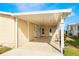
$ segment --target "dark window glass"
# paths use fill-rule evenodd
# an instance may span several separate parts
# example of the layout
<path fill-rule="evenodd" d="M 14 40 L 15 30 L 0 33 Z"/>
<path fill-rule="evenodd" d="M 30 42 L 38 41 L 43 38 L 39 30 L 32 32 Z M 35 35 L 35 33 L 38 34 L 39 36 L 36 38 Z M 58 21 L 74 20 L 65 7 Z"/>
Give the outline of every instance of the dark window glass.
<path fill-rule="evenodd" d="M 79 30 L 79 24 L 78 26 L 78 32 Z"/>
<path fill-rule="evenodd" d="M 42 34 L 44 34 L 44 28 L 42 28 Z"/>
<path fill-rule="evenodd" d="M 51 28 L 50 27 L 50 32 L 52 32 Z"/>

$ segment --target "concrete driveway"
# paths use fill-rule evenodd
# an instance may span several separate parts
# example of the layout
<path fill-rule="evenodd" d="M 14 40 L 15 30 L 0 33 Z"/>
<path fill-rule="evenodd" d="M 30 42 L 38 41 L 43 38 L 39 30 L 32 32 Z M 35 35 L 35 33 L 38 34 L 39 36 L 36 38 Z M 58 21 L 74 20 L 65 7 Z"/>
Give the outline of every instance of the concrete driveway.
<path fill-rule="evenodd" d="M 27 43 L 27 44 L 22 46 L 21 48 L 17 48 L 7 52 L 1 55 L 4 56 L 62 56 L 62 54 L 54 48 L 49 45 L 50 44 L 44 43 L 34 42 L 31 42 Z M 26 46 L 26 47 L 25 48 L 25 46 Z"/>

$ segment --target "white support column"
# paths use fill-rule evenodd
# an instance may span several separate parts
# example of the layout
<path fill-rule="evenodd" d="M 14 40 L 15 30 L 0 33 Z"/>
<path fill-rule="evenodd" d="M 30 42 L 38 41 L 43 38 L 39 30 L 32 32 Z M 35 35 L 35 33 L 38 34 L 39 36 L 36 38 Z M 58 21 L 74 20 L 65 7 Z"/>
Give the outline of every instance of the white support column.
<path fill-rule="evenodd" d="M 64 48 L 64 20 L 61 16 L 61 52 L 63 55 L 64 50 L 63 52 Z"/>
<path fill-rule="evenodd" d="M 18 19 L 17 16 L 15 22 L 16 20 L 16 48 L 18 48 Z"/>

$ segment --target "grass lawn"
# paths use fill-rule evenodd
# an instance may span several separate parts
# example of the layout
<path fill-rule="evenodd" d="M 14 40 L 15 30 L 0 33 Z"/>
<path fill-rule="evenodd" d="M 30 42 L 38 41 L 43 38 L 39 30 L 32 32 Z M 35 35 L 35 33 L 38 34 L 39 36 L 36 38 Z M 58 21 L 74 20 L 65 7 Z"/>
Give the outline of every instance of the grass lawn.
<path fill-rule="evenodd" d="M 74 38 L 76 37 L 72 38 L 68 38 L 68 36 L 65 41 L 65 45 L 64 54 L 66 56 L 79 56 L 79 38 Z"/>
<path fill-rule="evenodd" d="M 10 50 L 11 50 L 11 48 L 5 47 L 0 47 L 0 54 L 1 54 Z"/>

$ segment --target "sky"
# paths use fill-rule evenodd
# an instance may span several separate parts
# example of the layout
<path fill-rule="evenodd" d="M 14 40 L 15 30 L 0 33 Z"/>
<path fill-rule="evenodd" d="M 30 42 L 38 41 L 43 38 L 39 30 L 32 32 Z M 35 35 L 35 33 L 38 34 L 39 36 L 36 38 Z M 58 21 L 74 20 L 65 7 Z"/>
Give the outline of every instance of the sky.
<path fill-rule="evenodd" d="M 15 13 L 24 12 L 31 12 L 36 11 L 49 10 L 53 10 L 62 9 L 66 9 L 71 8 L 72 9 L 72 13 L 69 15 L 70 16 L 66 18 L 64 22 L 65 22 L 65 27 L 64 25 L 65 31 L 67 29 L 67 25 L 70 23 L 79 23 L 79 4 L 75 3 L 0 3 L 0 11 L 7 12 Z"/>

